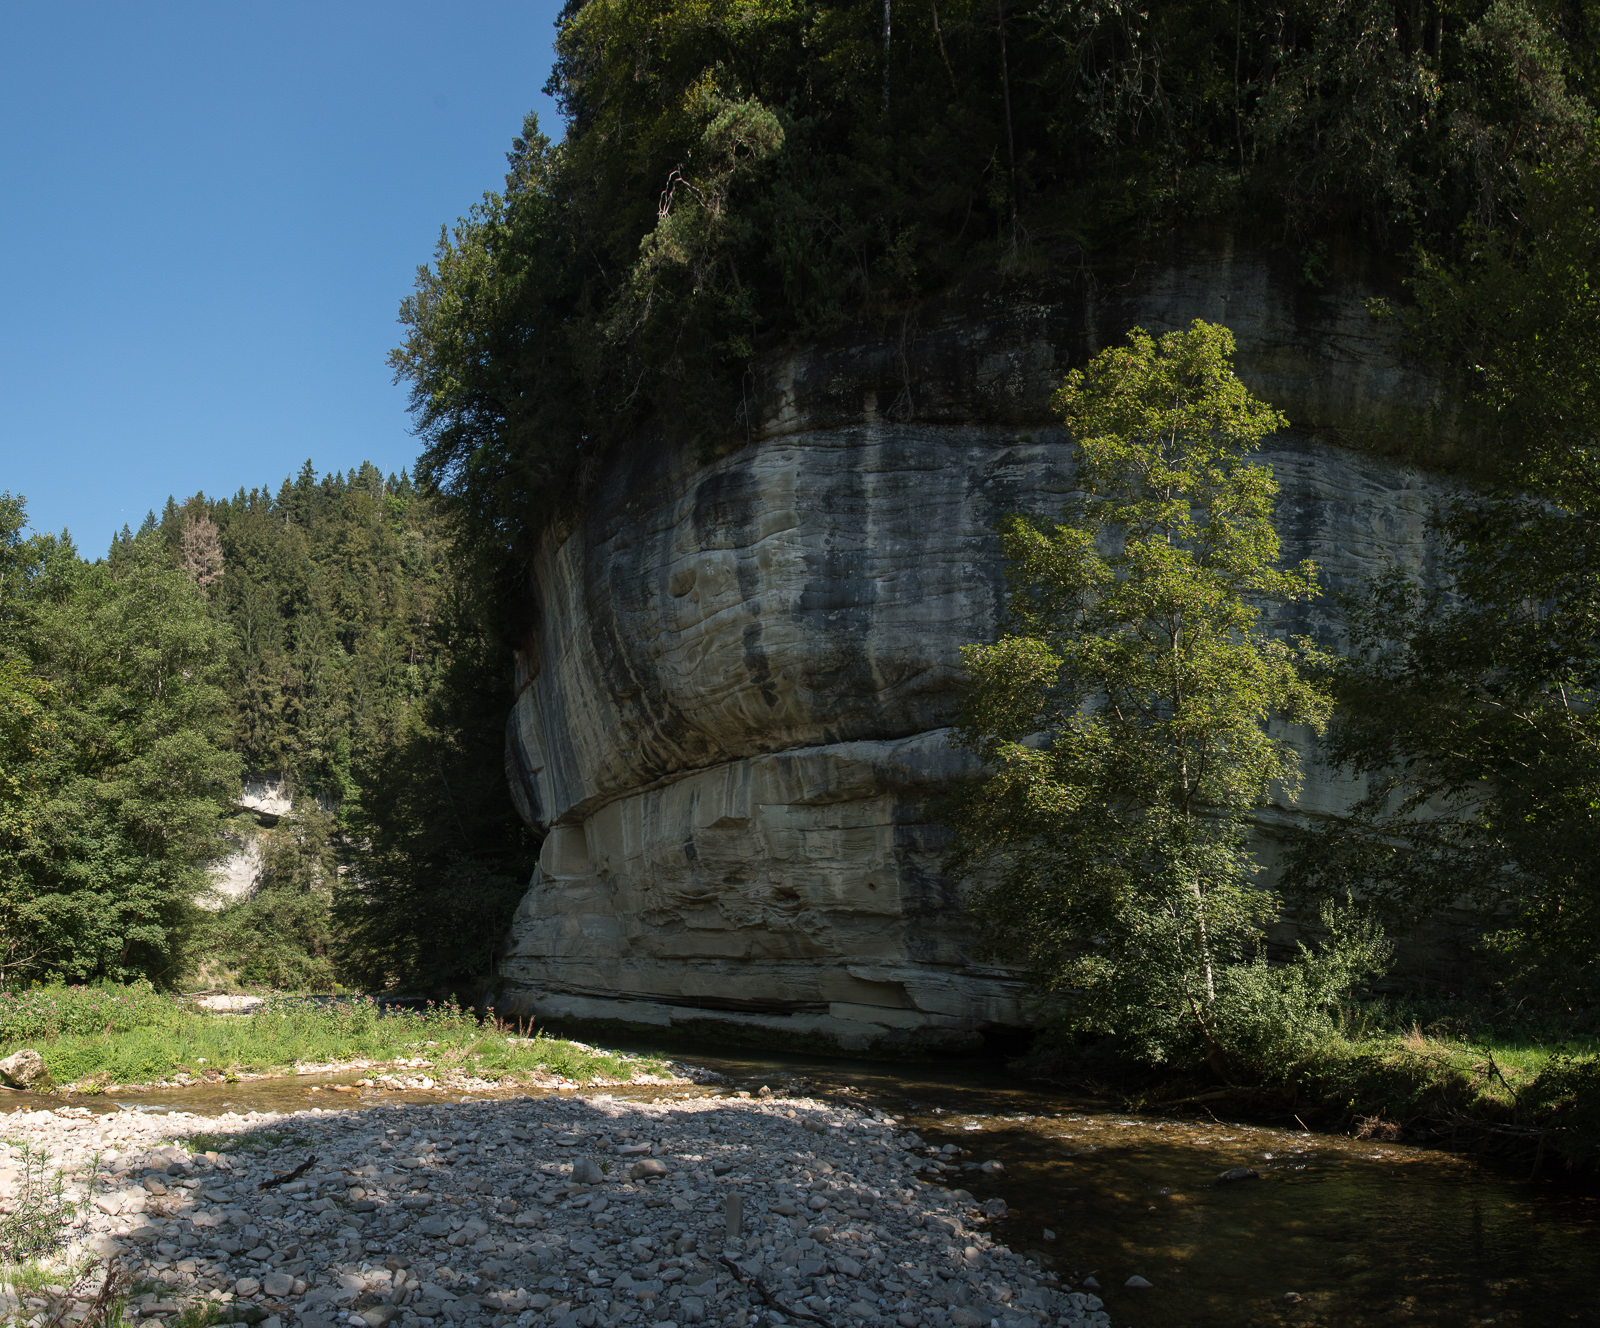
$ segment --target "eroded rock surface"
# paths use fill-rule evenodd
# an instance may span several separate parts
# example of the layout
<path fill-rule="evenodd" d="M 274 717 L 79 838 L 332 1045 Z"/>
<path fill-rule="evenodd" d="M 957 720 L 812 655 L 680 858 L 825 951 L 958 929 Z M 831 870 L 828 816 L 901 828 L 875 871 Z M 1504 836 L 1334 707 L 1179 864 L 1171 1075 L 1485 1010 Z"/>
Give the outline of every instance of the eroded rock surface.
<path fill-rule="evenodd" d="M 824 346 L 769 369 L 759 436 L 709 465 L 673 448 L 640 446 L 614 464 L 573 526 L 551 537 L 534 574 L 539 613 L 522 658 L 522 688 L 508 728 L 507 770 L 523 813 L 549 835 L 501 965 L 512 1002 L 541 1016 L 682 1025 L 710 1020 L 762 1040 L 829 1041 L 854 1049 L 911 1042 L 962 1045 L 1018 1018 L 1014 975 L 979 958 L 957 894 L 939 870 L 948 843 L 937 801 L 972 764 L 951 745 L 962 644 L 993 639 L 1004 585 L 993 526 L 1007 512 L 1053 513 L 1073 488 L 1069 440 L 1048 418 L 1048 396 L 1068 367 L 1137 321 L 1158 332 L 1203 316 L 1236 327 L 1242 377 L 1286 410 L 1297 427 L 1267 449 L 1283 490 L 1278 511 L 1286 559 L 1315 558 L 1331 591 L 1394 560 L 1427 565 L 1426 518 L 1445 483 L 1371 453 L 1374 433 L 1414 430 L 1438 414 L 1429 385 L 1398 362 L 1391 333 L 1366 315 L 1356 296 L 1315 303 L 1263 267 L 1216 257 L 1161 268 L 1117 291 L 1026 308 L 996 300 L 927 313 L 917 329 Z M 1351 791 L 1311 763 L 1297 808 L 1337 813 Z M 1326 610 L 1300 605 L 1279 627 L 1332 640 Z M 1360 436 L 1368 452 L 1338 445 Z"/>

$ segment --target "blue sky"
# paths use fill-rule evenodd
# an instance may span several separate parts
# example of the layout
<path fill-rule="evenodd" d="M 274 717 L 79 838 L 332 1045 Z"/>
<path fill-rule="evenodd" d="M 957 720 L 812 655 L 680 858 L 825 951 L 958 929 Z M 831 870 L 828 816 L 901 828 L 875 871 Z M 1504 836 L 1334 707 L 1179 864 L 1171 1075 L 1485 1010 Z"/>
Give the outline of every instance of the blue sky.
<path fill-rule="evenodd" d="M 310 456 L 321 471 L 371 461 L 396 472 L 416 455 L 402 388 L 393 385 L 384 357 L 400 336 L 395 312 L 439 232 L 504 177 L 504 153 L 529 108 L 555 137 L 561 124 L 542 88 L 549 73 L 556 3 L 447 3 L 50 3 L 7 6 L 0 70 L 0 488 L 25 494 L 35 529 L 70 529 L 84 554 L 103 554 L 112 532 L 175 496 L 278 483 Z"/>

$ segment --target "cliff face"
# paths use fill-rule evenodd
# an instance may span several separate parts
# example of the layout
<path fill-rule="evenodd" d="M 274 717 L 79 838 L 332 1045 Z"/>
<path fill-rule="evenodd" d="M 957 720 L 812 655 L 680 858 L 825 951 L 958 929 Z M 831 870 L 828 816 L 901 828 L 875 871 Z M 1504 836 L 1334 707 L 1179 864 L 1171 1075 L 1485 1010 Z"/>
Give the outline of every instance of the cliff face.
<path fill-rule="evenodd" d="M 1295 422 L 1267 451 L 1282 487 L 1279 515 L 1286 559 L 1315 558 L 1331 590 L 1352 583 L 1390 560 L 1426 564 L 1425 519 L 1444 482 L 1372 456 L 1374 445 L 1429 429 L 1437 416 L 1430 384 L 1400 364 L 1392 333 L 1370 317 L 1356 295 L 1313 299 L 1258 261 L 1222 254 L 1156 265 L 1112 291 L 1065 282 L 1059 299 L 1024 305 L 996 294 L 953 301 L 877 338 L 843 338 L 771 367 L 756 396 L 749 444 L 707 465 L 671 448 L 640 446 L 610 469 L 570 528 L 550 535 L 535 572 L 537 605 L 507 736 L 507 772 L 527 819 L 550 833 L 500 966 L 510 1002 L 540 1016 L 680 1025 L 713 1022 L 763 1040 L 828 1041 L 852 1049 L 907 1043 L 961 1045 L 1018 1018 L 1014 975 L 978 957 L 956 892 L 938 869 L 949 838 L 936 817 L 940 792 L 971 765 L 950 743 L 961 645 L 993 638 L 1003 587 L 993 525 L 1006 511 L 1053 512 L 1073 487 L 1067 438 L 1050 420 L 1047 400 L 1067 368 L 1137 324 L 1160 332 L 1202 317 L 1235 329 L 1241 376 Z M 1312 762 L 1297 806 L 1269 812 L 1263 826 L 1295 811 L 1338 812 L 1350 792 Z M 1303 605 L 1284 628 L 1332 639 L 1326 615 Z"/>

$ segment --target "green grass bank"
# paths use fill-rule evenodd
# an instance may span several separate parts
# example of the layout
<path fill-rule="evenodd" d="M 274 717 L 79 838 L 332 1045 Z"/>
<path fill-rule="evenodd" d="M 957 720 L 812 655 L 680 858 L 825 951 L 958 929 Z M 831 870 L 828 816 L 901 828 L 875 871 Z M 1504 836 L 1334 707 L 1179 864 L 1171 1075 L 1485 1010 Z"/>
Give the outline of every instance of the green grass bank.
<path fill-rule="evenodd" d="M 1308 1043 L 1295 1055 L 1273 1065 L 1239 1065 L 1223 1081 L 1211 1074 L 1172 1073 L 1126 1058 L 1107 1045 L 1070 1047 L 1036 1053 L 1024 1064 L 1034 1075 L 1118 1096 L 1129 1111 L 1193 1113 L 1261 1118 L 1317 1130 L 1489 1154 L 1529 1168 L 1532 1175 L 1565 1172 L 1591 1179 L 1600 1174 L 1600 1045 L 1593 1036 L 1542 1037 L 1509 1033 L 1448 1033 L 1415 1025 L 1405 1030 L 1345 1032 Z"/>
<path fill-rule="evenodd" d="M 26 1047 L 39 1051 L 56 1086 L 94 1093 L 115 1085 L 191 1079 L 202 1080 L 287 1071 L 298 1065 L 424 1060 L 435 1078 L 458 1076 L 490 1079 L 556 1076 L 583 1083 L 669 1073 L 663 1062 L 602 1050 L 537 1033 L 529 1036 L 491 1017 L 481 1021 L 470 1009 L 436 1004 L 418 1010 L 382 1009 L 368 997 L 318 1002 L 274 996 L 248 1014 L 228 1015 L 198 1009 L 191 1001 L 134 986 L 98 988 L 55 986 L 0 993 L 0 1057 Z"/>

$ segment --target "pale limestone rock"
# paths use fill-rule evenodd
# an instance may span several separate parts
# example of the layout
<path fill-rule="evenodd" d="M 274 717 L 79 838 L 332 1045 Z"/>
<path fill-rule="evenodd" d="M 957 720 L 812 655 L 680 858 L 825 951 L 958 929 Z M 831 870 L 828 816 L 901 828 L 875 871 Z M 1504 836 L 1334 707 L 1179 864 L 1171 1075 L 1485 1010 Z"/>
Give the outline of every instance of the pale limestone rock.
<path fill-rule="evenodd" d="M 1267 267 L 1222 256 L 1159 268 L 1110 298 L 1049 306 L 984 305 L 928 316 L 911 342 L 842 339 L 770 368 L 759 415 L 764 429 L 744 448 L 704 465 L 687 450 L 640 446 L 618 457 L 573 524 L 550 536 L 534 570 L 539 611 L 520 658 L 520 692 L 507 729 L 507 772 L 523 815 L 549 835 L 500 965 L 509 1004 L 545 1018 L 622 1020 L 657 1026 L 716 1023 L 764 1041 L 823 1041 L 857 1049 L 913 1043 L 959 1045 L 1018 1020 L 1016 975 L 978 955 L 958 896 L 939 869 L 949 841 L 936 802 L 974 764 L 950 744 L 962 644 L 993 639 L 1003 588 L 994 524 L 1006 512 L 1053 513 L 1073 490 L 1069 444 L 1044 404 L 1067 366 L 1137 321 L 1158 332 L 1206 316 L 1239 332 L 1241 376 L 1287 411 L 1295 427 L 1266 449 L 1283 490 L 1277 509 L 1286 561 L 1314 558 L 1330 591 L 1352 585 L 1392 558 L 1425 571 L 1431 555 L 1426 518 L 1446 487 L 1439 479 L 1330 442 L 1441 426 L 1432 386 L 1399 364 L 1392 330 L 1369 318 L 1356 295 L 1320 302 L 1276 284 Z M 1268 809 L 1260 855 L 1272 860 L 1271 828 L 1298 811 L 1338 814 L 1355 790 L 1310 759 L 1297 806 Z M 1333 643 L 1325 606 L 1294 607 L 1276 626 Z"/>
<path fill-rule="evenodd" d="M 22 1049 L 0 1061 L 0 1081 L 14 1089 L 26 1089 L 50 1082 L 50 1074 L 41 1055 L 34 1049 Z"/>
<path fill-rule="evenodd" d="M 244 781 L 239 795 L 235 800 L 235 806 L 260 815 L 276 819 L 288 815 L 292 809 L 292 793 L 287 783 L 280 779 L 268 776 L 249 776 Z"/>
<path fill-rule="evenodd" d="M 213 865 L 210 874 L 209 891 L 195 899 L 197 904 L 212 911 L 219 910 L 231 901 L 246 898 L 254 894 L 263 864 L 259 843 L 256 835 L 247 832 L 230 832 L 230 840 L 235 846 L 233 851 Z"/>

